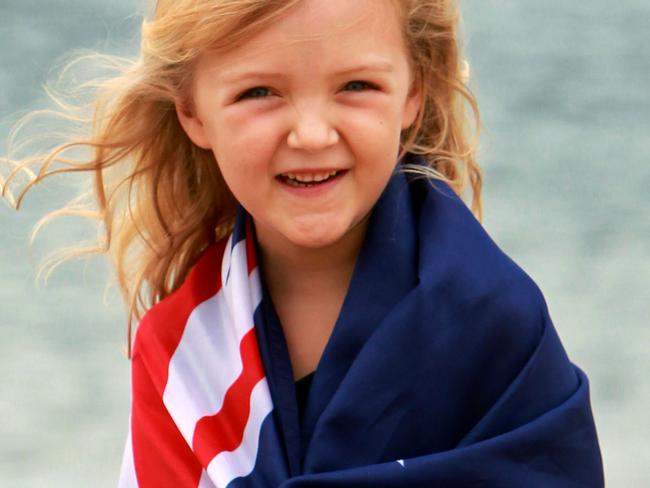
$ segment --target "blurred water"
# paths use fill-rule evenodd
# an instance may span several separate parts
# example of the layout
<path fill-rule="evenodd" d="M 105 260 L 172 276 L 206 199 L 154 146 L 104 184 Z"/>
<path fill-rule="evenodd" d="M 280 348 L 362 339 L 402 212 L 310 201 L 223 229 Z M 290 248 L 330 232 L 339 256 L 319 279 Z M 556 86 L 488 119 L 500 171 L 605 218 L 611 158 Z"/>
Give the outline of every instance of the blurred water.
<path fill-rule="evenodd" d="M 593 406 L 602 445 L 608 486 L 648 486 L 650 458 L 649 383 L 650 307 L 648 303 L 650 272 L 650 119 L 650 57 L 647 53 L 650 1 L 638 0 L 575 2 L 519 0 L 467 0 L 462 2 L 474 90 L 478 96 L 484 124 L 481 159 L 485 172 L 485 225 L 495 239 L 541 286 L 569 355 L 590 375 Z M 113 293 L 106 304 L 102 303 L 105 268 L 99 261 L 64 266 L 44 290 L 34 287 L 34 265 L 27 248 L 28 231 L 45 209 L 64 202 L 69 189 L 59 183 L 31 194 L 22 212 L 16 214 L 0 204 L 0 316 L 2 380 L 0 386 L 0 486 L 36 487 L 115 486 L 128 416 L 128 364 L 123 355 L 125 323 L 123 309 Z M 0 134 L 6 134 L 17 113 L 44 105 L 41 87 L 54 63 L 76 47 L 132 54 L 138 48 L 139 0 L 2 0 L 0 8 Z M 53 227 L 36 251 L 83 232 L 72 222 Z"/>

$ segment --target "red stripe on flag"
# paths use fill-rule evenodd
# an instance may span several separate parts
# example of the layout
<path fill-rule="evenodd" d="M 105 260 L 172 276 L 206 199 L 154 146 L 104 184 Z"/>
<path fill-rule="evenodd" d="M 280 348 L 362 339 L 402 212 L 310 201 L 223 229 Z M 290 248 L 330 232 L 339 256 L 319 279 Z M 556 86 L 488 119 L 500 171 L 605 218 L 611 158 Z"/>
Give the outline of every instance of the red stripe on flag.
<path fill-rule="evenodd" d="M 178 290 L 157 304 L 145 314 L 137 330 L 132 363 L 132 442 L 135 470 L 140 488 L 169 486 L 188 487 L 198 486 L 203 468 L 178 429 L 163 403 L 162 397 L 168 378 L 169 363 L 180 341 L 190 314 L 200 304 L 218 293 L 221 288 L 221 265 L 227 239 L 223 239 L 203 253 L 183 284 Z"/>
<path fill-rule="evenodd" d="M 214 415 L 202 418 L 196 425 L 193 442 L 193 449 L 201 463 L 206 467 L 213 458 L 223 451 L 233 451 L 241 444 L 250 413 L 250 403 L 252 391 L 255 386 L 265 375 L 259 352 L 258 345 L 254 328 L 251 328 L 242 339 L 240 346 L 240 354 L 242 359 L 243 369 L 239 376 L 226 392 L 222 408 Z"/>
<path fill-rule="evenodd" d="M 139 488 L 181 487 L 186 488 L 198 486 L 202 473 L 202 467 L 170 416 L 143 363 L 141 356 L 134 356 L 132 364 L 133 398 L 131 413 L 131 432 L 134 466 Z"/>

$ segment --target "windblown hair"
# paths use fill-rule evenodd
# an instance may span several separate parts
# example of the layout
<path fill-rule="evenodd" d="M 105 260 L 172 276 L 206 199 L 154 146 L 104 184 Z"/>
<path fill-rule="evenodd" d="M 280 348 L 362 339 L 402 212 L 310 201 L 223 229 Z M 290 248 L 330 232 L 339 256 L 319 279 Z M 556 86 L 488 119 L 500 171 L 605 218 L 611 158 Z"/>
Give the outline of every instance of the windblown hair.
<path fill-rule="evenodd" d="M 128 347 L 130 357 L 133 318 L 137 321 L 145 310 L 177 289 L 204 248 L 231 231 L 236 203 L 220 173 L 212 152 L 196 147 L 186 135 L 177 118 L 175 106 L 189 103 L 194 65 L 205 49 L 225 50 L 237 46 L 281 17 L 302 0 L 158 0 L 152 15 L 142 23 L 141 55 L 136 59 L 124 59 L 111 56 L 93 56 L 114 70 L 110 77 L 93 83 L 94 96 L 86 117 L 82 106 L 68 105 L 57 99 L 60 117 L 87 127 L 86 137 L 70 133 L 61 144 L 43 153 L 23 158 L 7 157 L 12 169 L 3 183 L 1 174 L 2 195 L 18 208 L 28 190 L 53 174 L 85 172 L 93 177 L 94 189 L 86 194 L 87 204 L 81 206 L 82 198 L 45 216 L 37 226 L 63 215 L 81 216 L 98 222 L 102 231 L 96 244 L 59 255 L 64 258 L 82 254 L 107 253 L 111 258 L 119 287 L 129 308 Z M 461 195 L 469 182 L 472 192 L 472 210 L 481 220 L 481 174 L 474 158 L 479 127 L 477 103 L 467 87 L 467 73 L 459 49 L 458 29 L 459 17 L 454 0 L 392 0 L 397 4 L 417 83 L 421 84 L 423 99 L 416 123 L 402 135 L 401 151 L 423 155 L 429 167 L 404 167 L 405 171 L 447 181 Z M 28 181 L 13 195 L 10 187 L 18 185 L 19 175 L 28 175 Z M 87 158 L 70 157 L 85 148 Z M 466 125 L 472 120 L 473 136 L 471 140 Z M 29 116 L 17 126 L 31 122 Z"/>

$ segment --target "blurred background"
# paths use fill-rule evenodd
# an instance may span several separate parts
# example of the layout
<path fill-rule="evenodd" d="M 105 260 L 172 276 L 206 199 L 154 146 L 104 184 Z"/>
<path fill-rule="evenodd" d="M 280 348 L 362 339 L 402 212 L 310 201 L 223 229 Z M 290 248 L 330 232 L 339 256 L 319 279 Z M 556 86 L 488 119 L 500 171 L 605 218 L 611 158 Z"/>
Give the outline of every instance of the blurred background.
<path fill-rule="evenodd" d="M 484 171 L 485 226 L 499 245 L 533 277 L 545 294 L 553 319 L 571 359 L 587 372 L 591 381 L 591 399 L 602 448 L 608 487 L 648 487 L 650 459 L 650 292 L 650 54 L 650 3 L 646 0 L 571 2 L 556 0 L 463 0 L 465 45 L 483 120 L 480 160 Z M 65 264 L 44 288 L 34 284 L 37 259 L 59 244 L 93 234 L 74 220 L 51 225 L 30 252 L 28 241 L 30 230 L 45 210 L 64 203 L 78 187 L 55 180 L 30 194 L 19 214 L 0 201 L 0 487 L 115 487 L 127 428 L 129 401 L 129 364 L 125 357 L 126 315 L 115 290 L 104 291 L 108 268 L 101 259 Z M 0 5 L 0 154 L 5 155 L 5 138 L 18 116 L 32 109 L 49 106 L 41 86 L 75 49 L 90 49 L 133 56 L 137 52 L 143 0 L 1 0 Z"/>

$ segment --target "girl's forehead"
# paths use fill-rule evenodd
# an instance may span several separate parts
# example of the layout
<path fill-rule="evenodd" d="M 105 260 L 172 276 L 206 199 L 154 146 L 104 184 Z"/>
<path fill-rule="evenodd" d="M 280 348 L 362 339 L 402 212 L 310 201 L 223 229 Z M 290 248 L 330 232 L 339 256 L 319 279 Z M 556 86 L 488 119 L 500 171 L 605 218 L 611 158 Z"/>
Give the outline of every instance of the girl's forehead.
<path fill-rule="evenodd" d="M 394 0 L 304 0 L 277 21 L 236 46 L 214 57 L 224 63 L 269 62 L 291 53 L 298 54 L 303 51 L 316 61 L 326 63 L 332 57 L 339 59 L 344 55 L 357 56 L 364 53 L 369 58 L 380 56 L 386 57 L 403 52 L 403 36 Z"/>
<path fill-rule="evenodd" d="M 302 0 L 288 13 L 284 17 L 283 22 L 285 29 L 290 30 L 302 31 L 324 30 L 323 34 L 340 32 L 345 30 L 362 28 L 369 23 L 392 23 L 396 16 L 395 4 L 390 0 Z"/>

